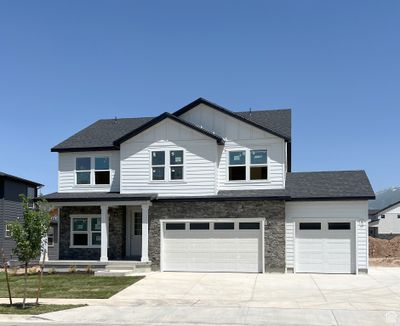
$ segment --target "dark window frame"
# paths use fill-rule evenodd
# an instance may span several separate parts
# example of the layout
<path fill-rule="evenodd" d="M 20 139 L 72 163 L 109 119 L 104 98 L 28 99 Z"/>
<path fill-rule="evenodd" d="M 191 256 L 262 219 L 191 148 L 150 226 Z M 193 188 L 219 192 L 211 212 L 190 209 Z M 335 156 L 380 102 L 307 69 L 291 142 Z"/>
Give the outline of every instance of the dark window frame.
<path fill-rule="evenodd" d="M 165 229 L 168 230 L 186 230 L 186 223 L 182 222 L 166 222 L 165 225 Z M 181 227 L 182 225 L 183 227 L 183 228 Z"/>
<path fill-rule="evenodd" d="M 197 231 L 197 230 L 201 231 L 206 230 L 210 230 L 210 222 L 190 222 L 189 225 L 189 230 L 193 230 Z"/>
<path fill-rule="evenodd" d="M 239 230 L 260 230 L 261 226 L 261 223 L 259 222 L 239 222 Z"/>
<path fill-rule="evenodd" d="M 234 222 L 214 222 L 214 230 L 234 230 L 235 228 Z"/>
<path fill-rule="evenodd" d="M 299 230 L 304 230 L 317 231 L 321 230 L 322 226 L 322 223 L 320 222 L 299 222 Z"/>
<path fill-rule="evenodd" d="M 328 222 L 328 230 L 351 230 L 351 223 L 349 222 Z"/>

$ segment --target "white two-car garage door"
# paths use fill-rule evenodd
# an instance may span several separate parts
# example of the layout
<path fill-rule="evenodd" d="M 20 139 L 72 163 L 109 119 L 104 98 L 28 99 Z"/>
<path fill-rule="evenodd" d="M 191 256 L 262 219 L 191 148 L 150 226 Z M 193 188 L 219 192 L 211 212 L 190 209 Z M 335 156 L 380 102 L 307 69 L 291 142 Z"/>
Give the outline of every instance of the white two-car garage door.
<path fill-rule="evenodd" d="M 317 221 L 311 222 L 296 222 L 296 236 L 295 248 L 296 256 L 296 272 L 334 273 L 354 273 L 355 269 L 355 234 L 352 222 Z"/>
<path fill-rule="evenodd" d="M 163 271 L 182 271 L 205 272 L 262 272 L 262 257 L 263 253 L 262 240 L 262 221 L 258 220 L 206 220 L 198 221 L 194 220 L 176 221 L 170 221 L 166 220 L 162 222 L 162 238 L 161 267 Z"/>

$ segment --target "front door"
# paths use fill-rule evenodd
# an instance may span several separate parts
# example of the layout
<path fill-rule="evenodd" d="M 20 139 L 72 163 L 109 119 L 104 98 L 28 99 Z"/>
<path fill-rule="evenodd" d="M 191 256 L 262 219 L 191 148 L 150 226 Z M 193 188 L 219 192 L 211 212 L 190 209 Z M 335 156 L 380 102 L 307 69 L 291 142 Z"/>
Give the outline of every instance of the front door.
<path fill-rule="evenodd" d="M 130 256 L 140 257 L 141 255 L 142 230 L 142 213 L 134 210 L 132 209 L 129 215 L 130 215 L 129 221 L 130 223 Z"/>

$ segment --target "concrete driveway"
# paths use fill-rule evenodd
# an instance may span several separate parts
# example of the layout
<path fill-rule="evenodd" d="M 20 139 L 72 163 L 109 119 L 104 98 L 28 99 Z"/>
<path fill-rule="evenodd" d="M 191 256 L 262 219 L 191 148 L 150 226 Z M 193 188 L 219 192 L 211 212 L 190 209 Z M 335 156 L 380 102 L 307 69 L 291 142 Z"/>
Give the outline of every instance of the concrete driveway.
<path fill-rule="evenodd" d="M 100 304 L 76 309 L 42 315 L 42 321 L 58 323 L 97 323 L 153 325 L 308 325 L 400 325 L 400 268 L 371 268 L 369 275 L 262 274 L 152 273 L 142 280 Z"/>
<path fill-rule="evenodd" d="M 313 308 L 367 310 L 400 310 L 400 268 L 371 268 L 369 275 L 306 274 L 236 274 L 214 273 L 157 273 L 151 274 L 139 282 L 127 288 L 111 298 L 110 301 L 129 302 L 167 302 L 173 304 L 203 304 L 223 306 L 294 308 Z"/>

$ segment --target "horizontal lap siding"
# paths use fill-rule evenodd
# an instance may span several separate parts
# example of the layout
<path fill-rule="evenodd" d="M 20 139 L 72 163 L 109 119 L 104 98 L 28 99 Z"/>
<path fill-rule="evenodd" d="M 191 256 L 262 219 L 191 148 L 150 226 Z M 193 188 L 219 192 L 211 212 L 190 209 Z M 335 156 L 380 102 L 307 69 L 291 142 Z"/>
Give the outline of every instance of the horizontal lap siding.
<path fill-rule="evenodd" d="M 295 223 L 293 222 L 286 222 L 285 224 L 286 244 L 286 268 L 294 268 L 294 264 L 295 236 Z"/>
<path fill-rule="evenodd" d="M 67 153 L 59 153 L 58 190 L 60 192 L 87 192 L 110 191 L 119 191 L 120 167 L 120 161 L 119 151 L 100 151 L 98 152 L 89 152 Z M 75 185 L 75 166 L 77 157 L 102 157 L 100 156 L 110 157 L 110 170 L 111 168 L 110 181 L 111 185 L 100 185 L 96 186 L 86 185 Z"/>
<path fill-rule="evenodd" d="M 190 129 L 173 121 L 164 121 L 158 125 L 129 140 L 121 145 L 121 193 L 157 193 L 161 196 L 184 196 L 193 195 L 198 196 L 215 194 L 217 148 L 217 144 L 215 140 Z M 184 181 L 151 181 L 151 151 L 166 151 L 184 149 Z M 165 173 L 166 177 L 169 175 L 170 171 L 166 168 Z M 168 161 L 167 155 L 165 160 Z"/>
<path fill-rule="evenodd" d="M 357 231 L 356 229 L 357 235 L 356 234 L 357 243 L 357 258 L 358 268 L 361 269 L 367 269 L 368 267 L 368 222 L 364 221 L 361 221 L 357 222 Z"/>
<path fill-rule="evenodd" d="M 13 248 L 15 247 L 15 241 L 10 238 L 5 238 L 5 227 L 7 223 L 15 221 L 18 217 L 23 219 L 23 211 L 22 206 L 20 202 L 9 201 L 7 200 L 3 200 L 3 216 L 1 225 L 0 229 L 0 233 L 3 240 L 2 247 L 5 253 L 6 258 L 11 258 Z"/>

